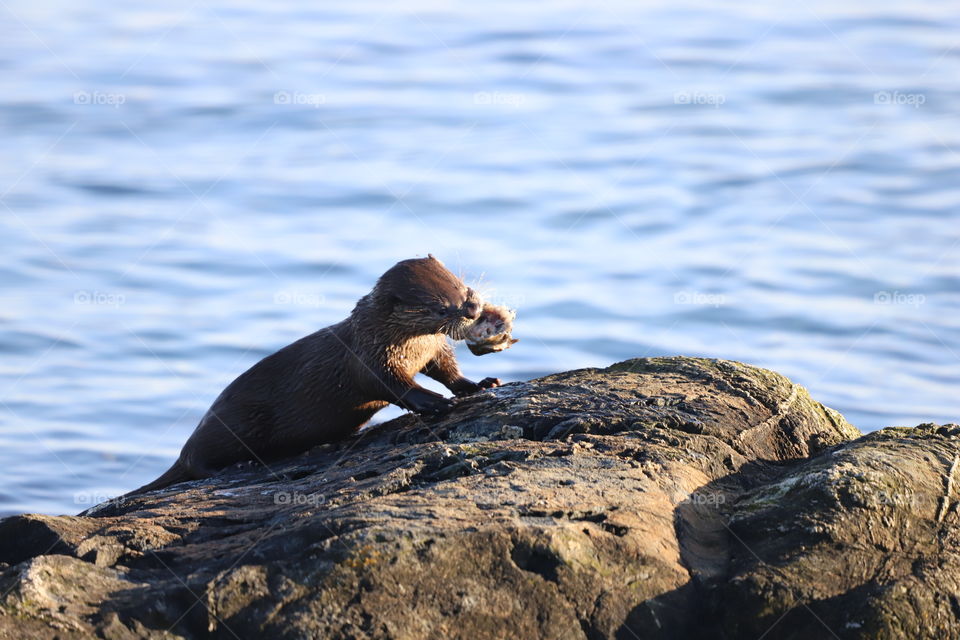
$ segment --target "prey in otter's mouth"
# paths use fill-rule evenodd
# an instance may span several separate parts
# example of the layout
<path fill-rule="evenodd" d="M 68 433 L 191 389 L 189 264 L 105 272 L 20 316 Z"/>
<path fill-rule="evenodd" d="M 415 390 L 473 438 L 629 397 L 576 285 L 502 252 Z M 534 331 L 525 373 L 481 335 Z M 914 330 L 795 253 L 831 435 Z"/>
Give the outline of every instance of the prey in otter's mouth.
<path fill-rule="evenodd" d="M 498 352 L 509 348 L 520 340 L 512 338 L 511 334 L 513 321 L 516 315 L 515 311 L 506 307 L 485 303 L 479 318 L 468 327 L 465 339 L 470 350 L 475 355 L 483 355 L 489 353 Z"/>
<path fill-rule="evenodd" d="M 263 462 L 299 453 L 316 445 L 342 439 L 357 431 L 379 410 L 391 403 L 417 413 L 430 414 L 450 409 L 453 401 L 416 383 L 414 377 L 420 372 L 440 382 L 458 397 L 501 385 L 500 379 L 489 377 L 475 383 L 462 375 L 448 339 L 467 340 L 472 350 L 479 342 L 482 354 L 504 349 L 514 342 L 509 335 L 513 314 L 485 304 L 479 295 L 433 256 L 401 261 L 385 272 L 370 292 L 361 298 L 347 318 L 292 343 L 252 366 L 224 389 L 201 420 L 171 468 L 159 478 L 127 495 L 158 489 L 182 481 L 207 477 L 234 463 L 251 460 Z"/>

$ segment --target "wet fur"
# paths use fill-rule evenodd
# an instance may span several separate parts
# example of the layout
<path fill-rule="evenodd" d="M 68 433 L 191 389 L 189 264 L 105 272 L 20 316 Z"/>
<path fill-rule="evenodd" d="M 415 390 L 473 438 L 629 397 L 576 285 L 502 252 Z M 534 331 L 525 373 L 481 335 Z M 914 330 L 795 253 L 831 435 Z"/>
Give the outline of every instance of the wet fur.
<path fill-rule="evenodd" d="M 225 388 L 196 427 L 173 466 L 158 479 L 126 495 L 134 495 L 186 480 L 207 477 L 227 466 L 245 460 L 267 461 L 298 453 L 319 444 L 339 440 L 357 431 L 379 410 L 391 403 L 415 412 L 434 413 L 447 409 L 452 401 L 415 383 L 414 376 L 421 372 L 440 382 L 458 396 L 500 384 L 490 377 L 477 384 L 462 376 L 447 337 L 461 340 L 483 304 L 477 295 L 433 257 L 402 261 L 383 274 L 372 291 L 360 299 L 347 319 L 300 339 L 257 363 Z"/>

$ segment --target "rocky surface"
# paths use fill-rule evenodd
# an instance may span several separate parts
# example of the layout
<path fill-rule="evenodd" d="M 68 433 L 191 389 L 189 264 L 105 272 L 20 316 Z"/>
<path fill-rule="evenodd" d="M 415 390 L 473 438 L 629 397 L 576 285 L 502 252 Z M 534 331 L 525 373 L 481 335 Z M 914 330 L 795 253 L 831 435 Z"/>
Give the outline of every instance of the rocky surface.
<path fill-rule="evenodd" d="M 738 363 L 685 358 L 627 360 L 604 370 L 579 370 L 506 386 L 465 399 L 447 416 L 425 419 L 409 415 L 369 429 L 356 438 L 317 449 L 269 468 L 232 469 L 215 478 L 178 485 L 121 503 L 104 503 L 80 516 L 16 516 L 0 521 L 0 637 L 424 638 L 946 638 L 960 635 L 960 569 L 957 536 L 960 450 L 957 425 L 884 430 L 865 436 L 782 376 Z"/>

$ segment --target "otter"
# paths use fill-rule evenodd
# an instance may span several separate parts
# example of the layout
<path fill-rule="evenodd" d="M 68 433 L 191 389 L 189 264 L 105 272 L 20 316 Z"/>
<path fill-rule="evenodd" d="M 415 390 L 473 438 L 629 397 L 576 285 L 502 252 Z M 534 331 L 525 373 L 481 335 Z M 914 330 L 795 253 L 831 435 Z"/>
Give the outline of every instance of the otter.
<path fill-rule="evenodd" d="M 317 445 L 342 439 L 358 431 L 378 411 L 391 403 L 418 414 L 436 414 L 451 408 L 452 400 L 418 385 L 413 377 L 420 372 L 440 382 L 458 397 L 501 385 L 500 379 L 489 377 L 475 383 L 462 375 L 448 339 L 465 340 L 469 327 L 481 316 L 483 304 L 479 296 L 431 254 L 426 258 L 403 260 L 381 275 L 371 292 L 361 298 L 346 319 L 300 339 L 259 361 L 225 388 L 204 415 L 171 468 L 155 480 L 123 496 L 132 496 L 188 480 L 205 478 L 230 465 L 249 460 L 264 462 L 300 453 Z"/>

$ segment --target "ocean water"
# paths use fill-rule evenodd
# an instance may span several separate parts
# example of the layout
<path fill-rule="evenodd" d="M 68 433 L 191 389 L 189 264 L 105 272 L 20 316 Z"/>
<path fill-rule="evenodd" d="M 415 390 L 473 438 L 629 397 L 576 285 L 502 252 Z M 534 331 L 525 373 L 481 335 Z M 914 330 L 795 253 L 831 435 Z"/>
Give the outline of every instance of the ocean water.
<path fill-rule="evenodd" d="M 518 308 L 514 349 L 480 358 L 459 350 L 468 375 L 516 380 L 639 356 L 682 354 L 735 359 L 778 370 L 863 429 L 960 420 L 960 39 L 960 16 L 949 3 L 726 2 L 414 2 L 169 2 L 161 4 L 6 0 L 0 10 L 0 512 L 72 513 L 154 478 L 168 466 L 218 391 L 259 358 L 345 315 L 381 272 L 399 259 L 434 253 L 492 298 Z"/>

